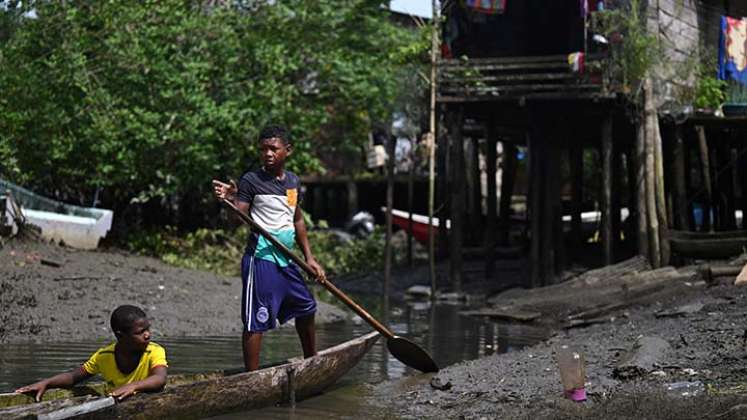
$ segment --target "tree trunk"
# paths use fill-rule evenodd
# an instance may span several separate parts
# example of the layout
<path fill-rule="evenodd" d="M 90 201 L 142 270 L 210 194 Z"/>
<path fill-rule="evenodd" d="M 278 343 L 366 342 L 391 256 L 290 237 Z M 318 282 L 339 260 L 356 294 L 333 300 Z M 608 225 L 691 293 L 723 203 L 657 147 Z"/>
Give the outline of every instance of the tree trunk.
<path fill-rule="evenodd" d="M 386 218 L 385 251 L 385 267 L 383 287 L 383 296 L 388 298 L 390 289 L 392 262 L 393 258 L 392 253 L 392 214 L 394 191 L 394 184 L 395 152 L 396 141 L 392 136 L 388 136 L 387 141 L 387 180 L 386 201 L 387 205 Z"/>

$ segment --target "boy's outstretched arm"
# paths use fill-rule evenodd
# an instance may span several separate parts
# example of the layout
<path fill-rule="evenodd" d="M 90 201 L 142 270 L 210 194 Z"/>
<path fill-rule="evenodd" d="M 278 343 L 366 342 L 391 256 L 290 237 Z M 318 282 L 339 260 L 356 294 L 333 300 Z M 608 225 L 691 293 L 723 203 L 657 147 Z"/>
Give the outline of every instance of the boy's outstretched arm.
<path fill-rule="evenodd" d="M 118 400 L 122 400 L 136 393 L 136 392 L 159 391 L 166 385 L 167 371 L 166 366 L 156 366 L 151 369 L 149 376 L 145 379 L 127 384 L 114 389 L 110 394 Z"/>
<path fill-rule="evenodd" d="M 296 242 L 300 248 L 308 265 L 310 266 L 315 273 L 317 281 L 326 281 L 326 275 L 322 267 L 314 258 L 309 245 L 307 233 L 302 211 L 300 207 L 296 207 L 294 218 L 294 224 L 296 236 Z"/>
<path fill-rule="evenodd" d="M 44 379 L 35 383 L 19 388 L 14 391 L 17 393 L 27 393 L 34 392 L 36 393 L 35 398 L 37 402 L 41 400 L 44 394 L 48 388 L 70 387 L 83 380 L 92 376 L 81 367 L 71 371 L 62 373 L 49 378 Z"/>

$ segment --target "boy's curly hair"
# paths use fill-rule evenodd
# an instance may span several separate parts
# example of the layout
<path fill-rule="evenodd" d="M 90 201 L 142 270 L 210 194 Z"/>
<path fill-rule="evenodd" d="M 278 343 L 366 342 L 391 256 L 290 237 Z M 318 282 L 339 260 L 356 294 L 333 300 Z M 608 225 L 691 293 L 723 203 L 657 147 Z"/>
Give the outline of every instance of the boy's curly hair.
<path fill-rule="evenodd" d="M 115 309 L 112 313 L 110 321 L 112 330 L 116 336 L 118 332 L 129 332 L 134 322 L 140 319 L 145 319 L 146 315 L 144 311 L 138 307 L 131 305 L 121 305 Z"/>
<path fill-rule="evenodd" d="M 258 137 L 258 141 L 261 142 L 267 139 L 277 138 L 281 140 L 285 144 L 290 144 L 291 141 L 290 134 L 286 128 L 282 126 L 278 125 L 266 125 L 260 132 Z"/>

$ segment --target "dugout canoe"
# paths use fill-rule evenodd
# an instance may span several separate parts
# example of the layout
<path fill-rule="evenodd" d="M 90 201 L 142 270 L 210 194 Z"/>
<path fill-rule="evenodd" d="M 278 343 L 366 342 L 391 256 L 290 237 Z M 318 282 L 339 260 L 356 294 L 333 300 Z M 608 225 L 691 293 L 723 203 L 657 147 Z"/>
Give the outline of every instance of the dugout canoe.
<path fill-rule="evenodd" d="M 694 232 L 669 230 L 669 239 L 672 252 L 686 258 L 703 259 L 723 259 L 728 258 L 742 254 L 747 248 L 747 231 L 742 230 L 736 231 L 726 231 L 709 233 L 705 232 Z"/>
<path fill-rule="evenodd" d="M 323 392 L 358 363 L 380 336 L 377 331 L 321 351 L 316 356 L 306 359 L 301 358 L 291 359 L 284 363 L 251 372 L 234 373 L 220 372 L 192 375 L 170 375 L 168 384 L 162 392 L 137 395 L 122 402 L 73 418 L 98 419 L 125 418 L 130 419 L 177 418 L 202 418 L 235 411 L 254 409 L 285 402 L 293 398 L 300 400 Z M 72 407 L 90 405 L 92 401 L 104 400 L 100 386 L 93 385 L 65 390 L 51 390 L 42 402 L 35 404 L 30 396 L 0 393 L 0 411 L 0 419 L 36 419 Z"/>

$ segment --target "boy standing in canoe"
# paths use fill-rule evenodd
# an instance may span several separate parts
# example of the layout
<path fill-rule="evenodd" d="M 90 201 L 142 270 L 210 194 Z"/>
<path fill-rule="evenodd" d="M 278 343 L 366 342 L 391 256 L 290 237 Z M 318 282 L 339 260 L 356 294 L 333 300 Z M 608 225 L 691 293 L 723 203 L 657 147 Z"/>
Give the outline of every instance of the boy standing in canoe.
<path fill-rule="evenodd" d="M 160 391 L 166 383 L 168 365 L 163 347 L 151 341 L 150 324 L 141 308 L 129 305 L 122 305 L 115 309 L 111 316 L 111 328 L 118 340 L 98 350 L 79 368 L 63 373 L 17 389 L 17 393 L 35 393 L 36 400 L 40 402 L 47 388 L 68 387 L 100 373 L 106 383 L 106 391 L 120 401 L 138 392 Z"/>
<path fill-rule="evenodd" d="M 258 369 L 261 343 L 263 333 L 276 327 L 276 320 L 283 324 L 294 317 L 296 330 L 299 336 L 305 357 L 316 355 L 314 315 L 316 310 L 316 302 L 305 284 L 304 279 L 298 268 L 265 238 L 253 232 L 250 236 L 241 264 L 242 280 L 242 320 L 244 324 L 242 339 L 244 361 L 247 372 Z M 286 159 L 292 151 L 289 134 L 283 127 L 269 126 L 260 131 L 259 142 L 261 169 L 245 172 L 240 179 L 238 187 L 234 182 L 227 184 L 213 179 L 214 192 L 217 198 L 230 201 L 287 247 L 292 248 L 294 243 L 298 244 L 306 261 L 319 279 L 324 279 L 324 271 L 314 258 L 309 246 L 306 228 L 299 202 L 300 181 L 296 175 L 284 168 Z"/>

